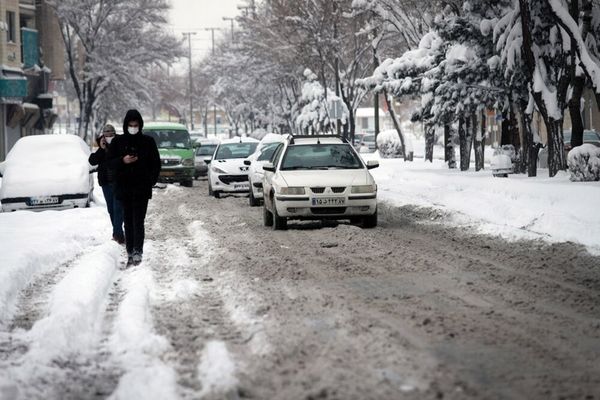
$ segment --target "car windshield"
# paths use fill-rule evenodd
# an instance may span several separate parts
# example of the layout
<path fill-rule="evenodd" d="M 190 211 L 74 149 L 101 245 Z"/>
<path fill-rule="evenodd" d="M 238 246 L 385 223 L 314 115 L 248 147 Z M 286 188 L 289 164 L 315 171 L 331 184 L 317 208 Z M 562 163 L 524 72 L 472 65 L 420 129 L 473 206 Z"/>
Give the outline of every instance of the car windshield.
<path fill-rule="evenodd" d="M 179 130 L 152 130 L 150 131 L 144 131 L 145 134 L 154 138 L 155 141 L 158 148 L 168 149 L 169 148 L 190 148 L 191 146 L 190 137 L 187 131 Z"/>
<path fill-rule="evenodd" d="M 313 145 L 299 145 L 289 146 L 282 161 L 281 170 L 302 170 L 321 169 L 325 170 L 330 169 L 359 169 L 363 167 L 362 163 L 354 152 L 351 146 L 347 144 L 315 144 Z"/>
<path fill-rule="evenodd" d="M 257 160 L 258 161 L 270 161 L 278 147 L 282 144 L 280 143 L 270 143 L 265 146 L 261 151 L 261 153 Z"/>
<path fill-rule="evenodd" d="M 202 145 L 196 149 L 196 155 L 201 156 L 212 156 L 217 146 L 218 145 L 212 145 L 208 144 L 206 145 Z"/>
<path fill-rule="evenodd" d="M 215 159 L 233 159 L 246 158 L 252 154 L 255 150 L 258 144 L 259 143 L 248 142 L 244 143 L 234 143 L 224 144 L 219 147 L 215 156 Z"/>

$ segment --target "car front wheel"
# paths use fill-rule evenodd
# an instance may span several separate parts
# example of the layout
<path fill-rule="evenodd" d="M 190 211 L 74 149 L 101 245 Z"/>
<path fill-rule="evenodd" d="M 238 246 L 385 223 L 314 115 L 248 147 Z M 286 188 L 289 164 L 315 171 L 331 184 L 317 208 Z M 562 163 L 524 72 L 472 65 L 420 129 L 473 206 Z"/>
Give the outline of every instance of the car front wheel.
<path fill-rule="evenodd" d="M 368 229 L 376 227 L 378 222 L 377 211 L 374 211 L 376 212 L 372 215 L 364 217 L 363 222 L 363 227 Z"/>
<path fill-rule="evenodd" d="M 273 225 L 273 216 L 270 211 L 266 208 L 266 205 L 264 205 L 263 208 L 263 219 L 264 225 L 265 227 L 269 227 Z"/>
<path fill-rule="evenodd" d="M 260 205 L 260 201 L 254 197 L 253 190 L 251 186 L 249 194 L 249 203 L 250 207 L 255 207 Z"/>
<path fill-rule="evenodd" d="M 272 213 L 273 219 L 273 229 L 276 230 L 283 230 L 287 229 L 287 218 L 283 217 L 280 217 L 277 212 L 277 208 L 275 203 L 273 200 L 273 215 Z"/>

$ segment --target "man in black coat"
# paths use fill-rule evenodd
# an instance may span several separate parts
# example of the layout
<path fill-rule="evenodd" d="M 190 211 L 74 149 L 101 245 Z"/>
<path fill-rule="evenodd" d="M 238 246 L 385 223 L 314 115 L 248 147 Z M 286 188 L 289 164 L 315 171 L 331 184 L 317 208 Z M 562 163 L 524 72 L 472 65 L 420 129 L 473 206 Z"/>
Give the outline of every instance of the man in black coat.
<path fill-rule="evenodd" d="M 127 265 L 139 265 L 142 260 L 145 231 L 144 224 L 149 199 L 152 197 L 152 188 L 157 182 L 161 167 L 160 156 L 155 142 L 153 138 L 142 133 L 143 121 L 141 114 L 136 110 L 129 110 L 124 118 L 123 127 L 124 134 L 114 139 L 112 148 L 114 155 L 112 162 L 116 171 L 116 196 L 122 203 L 124 211 L 125 238 L 128 257 Z"/>

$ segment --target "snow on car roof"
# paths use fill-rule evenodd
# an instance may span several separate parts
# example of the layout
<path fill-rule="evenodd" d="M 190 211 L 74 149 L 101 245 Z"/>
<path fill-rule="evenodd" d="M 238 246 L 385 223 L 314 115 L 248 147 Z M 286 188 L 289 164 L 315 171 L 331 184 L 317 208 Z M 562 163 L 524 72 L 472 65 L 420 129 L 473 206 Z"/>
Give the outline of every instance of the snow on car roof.
<path fill-rule="evenodd" d="M 297 145 L 318 144 L 316 143 L 325 144 L 342 144 L 345 142 L 341 138 L 333 136 L 331 137 L 325 137 L 321 136 L 317 137 L 312 137 L 306 136 L 308 137 L 294 137 L 294 144 Z"/>
<path fill-rule="evenodd" d="M 160 122 L 154 121 L 152 122 L 148 122 L 144 124 L 144 130 L 159 129 L 187 130 L 187 128 L 183 124 L 171 122 Z"/>
<path fill-rule="evenodd" d="M 288 137 L 288 135 L 283 135 L 271 133 L 267 133 L 260 141 L 261 144 L 274 143 L 284 142 Z"/>
<path fill-rule="evenodd" d="M 247 137 L 237 137 L 239 138 L 226 139 L 220 142 L 222 143 L 219 144 L 225 144 L 238 143 L 242 142 L 243 143 L 258 143 L 259 141 L 253 138 Z"/>
<path fill-rule="evenodd" d="M 53 195 L 86 192 L 89 178 L 89 168 L 88 159 L 90 152 L 88 145 L 79 137 L 75 135 L 35 135 L 20 138 L 10 151 L 5 161 L 3 181 L 0 190 L 0 198 Z"/>

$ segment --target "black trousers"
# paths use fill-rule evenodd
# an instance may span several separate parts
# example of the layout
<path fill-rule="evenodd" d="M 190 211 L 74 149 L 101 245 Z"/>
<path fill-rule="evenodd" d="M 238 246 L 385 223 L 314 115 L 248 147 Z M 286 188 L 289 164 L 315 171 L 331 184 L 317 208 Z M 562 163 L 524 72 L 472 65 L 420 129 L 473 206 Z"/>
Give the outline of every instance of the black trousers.
<path fill-rule="evenodd" d="M 131 254 L 135 252 L 142 254 L 145 235 L 145 229 L 144 225 L 149 199 L 145 197 L 139 197 L 135 195 L 123 197 L 122 201 L 124 216 L 124 223 L 127 254 Z"/>

